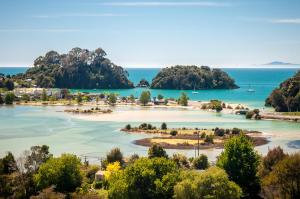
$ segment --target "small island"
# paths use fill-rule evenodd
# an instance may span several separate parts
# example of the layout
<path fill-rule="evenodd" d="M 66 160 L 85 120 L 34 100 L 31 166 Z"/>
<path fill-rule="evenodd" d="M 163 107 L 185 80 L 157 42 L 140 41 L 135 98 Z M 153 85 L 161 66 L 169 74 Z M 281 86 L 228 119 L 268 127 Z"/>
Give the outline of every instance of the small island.
<path fill-rule="evenodd" d="M 212 129 L 188 128 L 167 128 L 167 123 L 162 123 L 161 127 L 159 128 L 150 124 L 143 123 L 136 127 L 132 127 L 128 123 L 121 131 L 129 133 L 142 133 L 156 135 L 160 135 L 160 136 L 149 138 L 140 139 L 134 141 L 135 144 L 148 147 L 154 144 L 158 144 L 167 149 L 193 149 L 197 148 L 201 149 L 218 148 L 223 148 L 226 141 L 232 137 L 238 135 L 243 134 L 250 138 L 255 146 L 263 145 L 268 143 L 267 138 L 262 136 L 262 133 L 258 131 L 254 131 L 244 130 L 236 128 L 230 129 L 217 128 Z"/>
<path fill-rule="evenodd" d="M 116 65 L 106 58 L 106 53 L 103 49 L 99 48 L 93 51 L 90 51 L 86 49 L 77 48 L 74 48 L 66 54 L 60 54 L 55 51 L 50 51 L 45 54 L 45 56 L 39 56 L 34 62 L 34 67 L 28 69 L 25 74 L 18 75 L 18 79 L 30 82 L 29 88 L 37 86 L 43 88 L 65 88 L 88 89 L 126 89 L 134 87 L 132 82 L 128 80 L 128 72 L 121 67 Z"/>
<path fill-rule="evenodd" d="M 149 82 L 145 79 L 141 79 L 139 83 L 138 83 L 136 87 L 150 87 L 150 86 Z"/>
<path fill-rule="evenodd" d="M 151 88 L 154 89 L 170 89 L 189 90 L 196 89 L 194 90 L 205 89 L 235 89 L 239 88 L 235 83 L 234 79 L 233 79 L 225 72 L 220 69 L 211 69 L 206 66 L 197 67 L 199 66 L 186 66 L 178 65 L 176 66 L 168 67 L 163 69 L 156 75 L 152 81 Z"/>

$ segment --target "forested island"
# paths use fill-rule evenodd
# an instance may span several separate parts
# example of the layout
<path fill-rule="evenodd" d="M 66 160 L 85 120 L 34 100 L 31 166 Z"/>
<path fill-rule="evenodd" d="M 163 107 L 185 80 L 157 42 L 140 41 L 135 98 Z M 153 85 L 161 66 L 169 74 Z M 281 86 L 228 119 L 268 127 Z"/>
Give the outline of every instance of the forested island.
<path fill-rule="evenodd" d="M 99 48 L 93 51 L 90 51 L 86 49 L 77 48 L 74 48 L 66 54 L 59 54 L 58 52 L 52 51 L 47 52 L 44 56 L 39 56 L 34 62 L 34 67 L 27 70 L 25 74 L 19 76 L 22 79 L 32 80 L 36 86 L 44 88 L 65 88 L 88 89 L 125 89 L 134 87 L 132 82 L 128 80 L 128 72 L 121 67 L 116 65 L 106 58 L 106 53 L 103 49 Z"/>
<path fill-rule="evenodd" d="M 203 66 L 199 67 L 194 65 L 190 66 L 177 65 L 177 66 L 168 67 L 161 70 L 152 81 L 151 88 L 154 89 L 177 89 L 181 90 L 202 89 L 234 89 L 239 88 L 235 83 L 234 79 L 233 79 L 225 72 L 220 69 L 211 69 L 207 66 Z"/>
<path fill-rule="evenodd" d="M 300 71 L 298 71 L 294 76 L 286 80 L 280 84 L 279 88 L 274 89 L 270 95 L 266 100 L 266 105 L 274 107 L 276 112 L 296 112 L 300 111 Z"/>

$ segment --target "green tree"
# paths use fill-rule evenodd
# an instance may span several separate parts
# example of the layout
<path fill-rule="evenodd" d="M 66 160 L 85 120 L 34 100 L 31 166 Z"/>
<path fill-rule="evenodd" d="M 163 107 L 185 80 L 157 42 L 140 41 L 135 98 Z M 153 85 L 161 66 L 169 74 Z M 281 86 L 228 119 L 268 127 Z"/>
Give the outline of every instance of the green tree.
<path fill-rule="evenodd" d="M 123 155 L 119 148 L 113 148 L 108 154 L 107 152 L 106 159 L 108 163 L 120 162 L 121 166 L 124 162 L 123 157 Z"/>
<path fill-rule="evenodd" d="M 158 100 L 162 100 L 164 97 L 162 96 L 164 95 L 158 94 L 157 98 Z"/>
<path fill-rule="evenodd" d="M 17 167 L 15 159 L 12 153 L 10 152 L 8 152 L 5 157 L 4 156 L 1 160 L 0 158 L 0 166 L 1 164 L 0 170 L 0 174 L 10 174 L 16 171 L 17 169 Z"/>
<path fill-rule="evenodd" d="M 161 129 L 164 130 L 168 129 L 167 128 L 167 125 L 164 121 L 161 125 Z"/>
<path fill-rule="evenodd" d="M 180 98 L 178 99 L 178 103 L 182 106 L 187 106 L 188 104 L 188 98 L 186 94 L 187 93 L 182 92 Z"/>
<path fill-rule="evenodd" d="M 166 152 L 163 148 L 162 146 L 155 144 L 153 144 L 148 150 L 148 157 L 150 158 L 159 157 L 163 157 L 168 158 L 168 156 Z"/>
<path fill-rule="evenodd" d="M 15 96 L 14 93 L 10 92 L 8 92 L 7 94 L 6 92 L 5 98 L 4 102 L 5 100 L 5 104 L 9 105 L 13 104 Z"/>
<path fill-rule="evenodd" d="M 14 89 L 14 82 L 10 79 L 7 78 L 4 83 L 5 84 L 5 88 L 8 88 L 6 89 L 10 91 Z"/>
<path fill-rule="evenodd" d="M 27 172 L 31 173 L 35 173 L 43 163 L 44 163 L 49 159 L 53 156 L 52 155 L 49 151 L 49 146 L 45 145 L 41 145 L 43 146 L 32 146 L 28 155 L 26 158 L 25 167 Z"/>
<path fill-rule="evenodd" d="M 163 158 L 154 158 L 150 159 L 146 158 L 142 158 L 135 160 L 135 162 L 126 167 L 125 170 L 115 174 L 111 176 L 111 180 L 109 182 L 109 198 L 115 199 L 122 198 L 143 198 L 147 199 L 154 198 L 172 198 L 173 192 L 173 188 L 176 183 L 178 174 L 176 173 L 178 172 L 176 164 L 171 160 Z"/>
<path fill-rule="evenodd" d="M 129 97 L 130 102 L 133 103 L 135 102 L 135 98 L 133 94 L 132 93 Z"/>
<path fill-rule="evenodd" d="M 206 155 L 202 154 L 201 155 L 195 158 L 192 163 L 193 167 L 193 168 L 197 169 L 201 169 L 202 170 L 207 169 L 209 166 L 208 157 Z"/>
<path fill-rule="evenodd" d="M 25 102 L 30 101 L 30 96 L 27 94 L 23 94 L 21 98 L 21 99 L 25 101 Z"/>
<path fill-rule="evenodd" d="M 140 99 L 139 99 L 141 103 L 145 106 L 147 105 L 150 100 L 151 96 L 151 95 L 149 91 L 143 91 L 140 96 Z"/>
<path fill-rule="evenodd" d="M 41 97 L 42 102 L 43 101 L 47 101 L 48 99 L 48 98 L 46 90 L 47 89 L 43 89 Z"/>
<path fill-rule="evenodd" d="M 235 183 L 229 180 L 228 176 L 225 171 L 216 167 L 212 167 L 200 173 L 193 171 L 188 171 L 182 172 L 181 177 L 182 181 L 178 182 L 174 188 L 174 199 L 190 199 L 198 198 L 221 199 L 239 199 L 242 194 L 241 188 Z"/>
<path fill-rule="evenodd" d="M 112 93 L 110 93 L 108 97 L 109 104 L 114 105 L 116 103 L 117 99 L 117 98 L 116 94 Z"/>
<path fill-rule="evenodd" d="M 83 99 L 82 98 L 82 94 L 79 92 L 78 92 L 76 100 L 78 104 L 82 103 Z"/>
<path fill-rule="evenodd" d="M 177 164 L 179 168 L 188 168 L 190 167 L 189 162 L 186 156 L 179 153 L 174 153 L 172 159 Z"/>
<path fill-rule="evenodd" d="M 229 176 L 229 179 L 237 183 L 242 189 L 245 197 L 256 198 L 260 190 L 260 180 L 257 174 L 259 163 L 259 155 L 254 151 L 254 147 L 252 143 L 248 137 L 244 135 L 238 135 L 240 136 L 235 136 L 231 138 L 224 146 L 224 150 L 218 158 L 217 165 L 225 170 Z"/>
<path fill-rule="evenodd" d="M 273 168 L 276 164 L 287 156 L 288 155 L 284 153 L 281 147 L 278 146 L 268 151 L 268 153 L 264 158 L 263 156 L 262 163 L 262 167 L 260 173 L 263 177 L 264 176 L 270 173 L 273 169 Z"/>
<path fill-rule="evenodd" d="M 0 105 L 4 104 L 4 100 L 2 94 L 0 92 Z"/>
<path fill-rule="evenodd" d="M 298 153 L 287 156 L 282 160 L 277 163 L 274 167 L 272 171 L 263 181 L 263 185 L 268 186 L 272 185 L 271 186 L 273 187 L 272 192 L 274 192 L 274 189 L 279 189 L 280 198 L 286 198 L 293 199 L 300 198 L 300 154 L 298 151 Z"/>
<path fill-rule="evenodd" d="M 80 170 L 81 163 L 79 158 L 74 155 L 68 154 L 64 154 L 58 158 L 51 158 L 45 163 L 41 165 L 37 173 L 34 177 L 35 182 L 38 189 L 43 189 L 52 185 L 56 186 L 55 187 L 56 191 L 63 192 L 71 192 L 81 185 L 82 180 L 82 176 Z"/>

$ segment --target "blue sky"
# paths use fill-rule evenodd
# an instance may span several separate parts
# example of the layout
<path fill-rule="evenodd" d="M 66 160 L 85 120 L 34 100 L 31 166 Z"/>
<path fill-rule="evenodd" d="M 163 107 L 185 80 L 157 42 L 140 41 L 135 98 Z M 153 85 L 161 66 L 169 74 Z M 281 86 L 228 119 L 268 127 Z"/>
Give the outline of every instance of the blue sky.
<path fill-rule="evenodd" d="M 0 66 L 31 66 L 35 58 L 50 50 L 55 50 L 62 54 L 74 47 L 78 47 L 90 49 L 101 47 L 107 52 L 108 56 L 114 63 L 126 67 L 163 67 L 178 64 L 186 64 L 207 65 L 215 67 L 230 66 L 247 66 L 274 61 L 282 61 L 296 63 L 300 63 L 300 0 L 240 0 L 222 1 L 200 0 L 144 1 L 74 0 L 1 0 L 0 13 Z"/>

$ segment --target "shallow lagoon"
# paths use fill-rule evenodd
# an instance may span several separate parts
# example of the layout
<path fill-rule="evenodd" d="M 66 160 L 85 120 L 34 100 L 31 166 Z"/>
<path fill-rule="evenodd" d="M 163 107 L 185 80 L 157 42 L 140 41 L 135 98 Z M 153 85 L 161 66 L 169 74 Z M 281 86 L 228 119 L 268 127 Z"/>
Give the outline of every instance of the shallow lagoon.
<path fill-rule="evenodd" d="M 138 146 L 132 143 L 134 140 L 148 136 L 150 135 L 127 134 L 119 130 L 128 123 L 135 125 L 141 124 L 129 115 L 126 121 L 98 121 L 94 119 L 91 122 L 89 118 L 81 118 L 76 115 L 61 112 L 66 107 L 57 107 L 47 106 L 43 107 L 33 106 L 1 106 L 0 110 L 0 150 L 2 155 L 7 151 L 11 151 L 18 154 L 33 145 L 37 145 L 46 144 L 50 146 L 51 152 L 57 155 L 66 152 L 88 157 L 92 161 L 96 161 L 96 158 L 104 157 L 107 151 L 114 147 L 120 147 L 126 156 L 135 153 L 142 155 L 146 155 L 147 151 L 147 147 Z M 273 121 L 263 121 L 245 120 L 243 116 L 228 114 L 220 114 L 198 110 L 150 108 L 147 111 L 158 116 L 149 118 L 142 117 L 146 121 L 158 126 L 166 119 L 169 127 L 189 127 L 212 128 L 216 127 L 229 128 L 235 127 L 261 131 L 272 141 L 268 144 L 257 148 L 260 153 L 265 154 L 269 147 L 280 145 L 287 151 L 294 152 L 300 149 L 290 148 L 287 144 L 291 141 L 300 140 L 300 123 Z M 215 160 L 221 149 L 202 150 L 202 152 L 208 155 L 210 160 Z M 115 113 L 120 112 L 135 111 L 139 111 L 139 108 L 121 107 L 117 107 L 113 109 Z M 176 151 L 183 153 L 189 156 L 194 156 L 194 150 L 167 150 L 170 154 Z M 169 114 L 168 118 L 164 118 L 166 115 L 159 116 L 162 112 Z M 177 121 L 178 117 L 183 118 L 184 123 Z"/>

